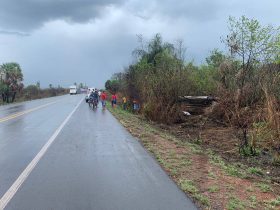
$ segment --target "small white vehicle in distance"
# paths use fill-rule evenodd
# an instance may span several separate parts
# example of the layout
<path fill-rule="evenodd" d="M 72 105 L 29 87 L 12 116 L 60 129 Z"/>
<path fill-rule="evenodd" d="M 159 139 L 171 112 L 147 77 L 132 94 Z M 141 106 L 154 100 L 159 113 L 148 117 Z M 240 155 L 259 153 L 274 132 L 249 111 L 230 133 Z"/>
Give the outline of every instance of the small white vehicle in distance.
<path fill-rule="evenodd" d="M 76 95 L 78 91 L 76 86 L 74 85 L 69 87 L 70 91 L 70 93 L 69 91 L 70 95 L 75 94 Z"/>

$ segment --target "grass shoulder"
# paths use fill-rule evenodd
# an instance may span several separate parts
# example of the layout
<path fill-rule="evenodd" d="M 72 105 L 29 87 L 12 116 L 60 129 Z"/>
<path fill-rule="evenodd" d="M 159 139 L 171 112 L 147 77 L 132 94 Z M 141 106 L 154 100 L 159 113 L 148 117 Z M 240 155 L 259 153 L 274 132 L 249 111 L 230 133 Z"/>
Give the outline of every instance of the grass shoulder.
<path fill-rule="evenodd" d="M 198 144 L 177 137 L 159 125 L 147 120 L 140 115 L 136 115 L 130 112 L 123 110 L 120 107 L 114 108 L 108 106 L 109 111 L 114 115 L 129 132 L 139 140 L 142 144 L 155 158 L 161 166 L 183 191 L 195 201 L 200 208 L 205 209 L 269 209 L 279 205 L 279 198 L 273 189 L 276 188 L 264 177 L 264 173 L 260 168 L 248 167 L 240 163 L 233 164 L 226 161 L 220 156 L 209 149 L 205 149 Z"/>

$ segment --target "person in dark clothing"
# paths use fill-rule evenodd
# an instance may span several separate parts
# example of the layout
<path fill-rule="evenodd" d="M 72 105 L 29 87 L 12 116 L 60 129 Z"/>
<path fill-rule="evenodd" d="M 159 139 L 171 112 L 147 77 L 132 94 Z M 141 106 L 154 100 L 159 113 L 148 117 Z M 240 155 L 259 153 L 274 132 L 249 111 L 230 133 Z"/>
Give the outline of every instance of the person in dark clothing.
<path fill-rule="evenodd" d="M 98 91 L 96 89 L 93 94 L 93 99 L 97 101 L 98 104 L 99 96 Z"/>

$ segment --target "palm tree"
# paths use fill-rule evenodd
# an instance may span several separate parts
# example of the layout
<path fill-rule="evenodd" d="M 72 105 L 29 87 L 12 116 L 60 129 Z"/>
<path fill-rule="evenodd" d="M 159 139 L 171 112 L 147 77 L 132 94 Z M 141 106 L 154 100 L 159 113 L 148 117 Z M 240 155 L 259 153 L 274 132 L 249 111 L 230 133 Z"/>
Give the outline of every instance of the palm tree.
<path fill-rule="evenodd" d="M 21 68 L 19 64 L 15 63 L 11 62 L 13 63 L 5 63 L 0 66 L 1 70 L 1 81 L 0 90 L 2 97 L 3 101 L 9 103 L 9 102 L 13 102 L 15 99 L 16 93 L 21 90 L 22 90 L 23 86 L 22 80 L 23 82 L 23 76 Z M 4 78 L 3 76 L 4 74 Z"/>
<path fill-rule="evenodd" d="M 144 40 L 140 39 L 141 45 L 141 47 L 134 50 L 133 54 L 137 56 L 140 60 L 142 59 L 146 59 L 148 64 L 149 63 L 155 65 L 156 65 L 156 56 L 160 54 L 161 53 L 166 52 L 172 55 L 174 54 L 174 51 L 175 49 L 173 45 L 169 43 L 164 43 L 160 34 L 156 34 L 152 40 L 148 42 L 146 47 L 144 47 L 143 41 Z"/>

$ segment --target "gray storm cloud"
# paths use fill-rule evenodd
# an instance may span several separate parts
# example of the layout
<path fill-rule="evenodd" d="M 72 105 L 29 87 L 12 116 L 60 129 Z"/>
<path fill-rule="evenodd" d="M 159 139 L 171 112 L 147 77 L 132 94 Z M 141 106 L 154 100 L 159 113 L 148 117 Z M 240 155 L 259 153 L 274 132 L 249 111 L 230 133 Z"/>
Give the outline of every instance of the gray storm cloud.
<path fill-rule="evenodd" d="M 165 0 L 151 0 L 149 1 L 132 1 L 131 5 L 136 13 L 146 12 L 148 16 L 154 14 L 161 16 L 165 15 L 167 17 L 176 18 L 180 17 L 187 18 L 197 21 L 207 21 L 212 19 L 216 17 L 216 15 L 221 8 L 222 5 L 224 4 L 222 0 L 213 0 L 209 1 L 201 0 L 183 1 Z M 147 8 L 147 4 L 149 5 Z"/>
<path fill-rule="evenodd" d="M 103 8 L 107 6 L 113 5 L 117 5 L 123 2 L 122 0 L 56 0 L 4 0 L 0 2 L 0 23 L 1 27 L 11 29 L 17 29 L 25 31 L 33 29 L 42 26 L 46 22 L 59 19 L 63 19 L 72 22 L 87 22 L 92 19 L 96 17 L 101 13 Z"/>

